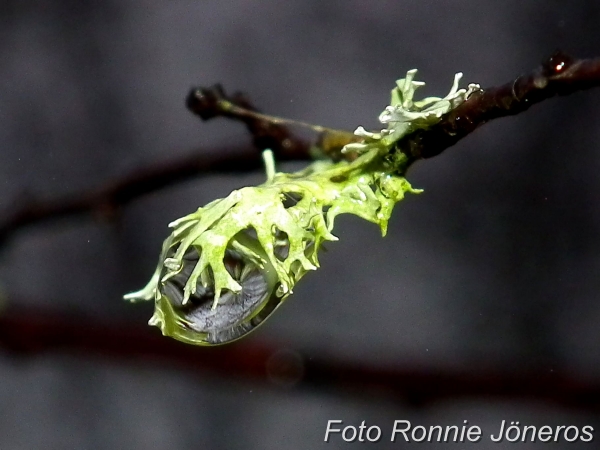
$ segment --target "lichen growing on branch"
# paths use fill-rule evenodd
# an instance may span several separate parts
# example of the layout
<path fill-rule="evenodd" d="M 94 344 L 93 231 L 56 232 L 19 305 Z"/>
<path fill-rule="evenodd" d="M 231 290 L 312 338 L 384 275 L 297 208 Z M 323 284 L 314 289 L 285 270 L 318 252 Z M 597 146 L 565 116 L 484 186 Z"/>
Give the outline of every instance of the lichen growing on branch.
<path fill-rule="evenodd" d="M 398 80 L 392 92 L 390 105 L 381 113 L 379 120 L 388 127 L 378 132 L 369 132 L 360 126 L 355 132 L 361 141 L 347 144 L 341 151 L 356 156 L 352 161 L 317 161 L 297 173 L 275 173 L 272 152 L 264 152 L 268 179 L 263 185 L 235 190 L 226 198 L 213 201 L 195 212 L 171 223 L 172 233 L 165 241 L 155 273 L 145 289 L 124 296 L 129 300 L 154 300 L 156 307 L 149 324 L 159 326 L 164 334 L 192 344 L 211 345 L 229 342 L 244 335 L 258 326 L 291 294 L 296 283 L 308 272 L 319 267 L 318 252 L 323 242 L 338 240 L 332 233 L 336 217 L 347 212 L 379 225 L 384 236 L 393 207 L 407 192 L 418 193 L 403 176 L 409 162 L 407 156 L 393 149 L 398 140 L 415 130 L 429 127 L 439 121 L 440 117 L 464 101 L 479 86 L 470 84 L 469 89 L 457 89 L 461 74 L 457 74 L 449 94 L 443 98 L 434 97 L 413 101 L 415 90 L 425 83 L 414 81 L 416 70 L 410 70 L 405 78 Z"/>

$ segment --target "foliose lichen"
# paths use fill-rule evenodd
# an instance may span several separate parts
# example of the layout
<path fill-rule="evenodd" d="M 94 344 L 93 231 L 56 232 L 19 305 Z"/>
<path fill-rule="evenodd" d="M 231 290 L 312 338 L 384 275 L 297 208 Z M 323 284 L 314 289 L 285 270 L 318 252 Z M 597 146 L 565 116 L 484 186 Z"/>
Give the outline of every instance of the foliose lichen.
<path fill-rule="evenodd" d="M 362 141 L 348 144 L 341 151 L 357 155 L 353 161 L 317 161 L 297 173 L 275 173 L 271 152 L 265 153 L 268 180 L 260 186 L 240 188 L 225 198 L 216 200 L 188 215 L 171 223 L 172 233 L 165 241 L 155 273 L 144 289 L 124 296 L 129 300 L 155 300 L 155 310 L 149 324 L 158 326 L 164 334 L 192 344 L 207 345 L 225 343 L 243 336 L 264 321 L 292 292 L 295 285 L 306 273 L 319 267 L 318 252 L 324 242 L 338 240 L 332 233 L 337 215 L 352 214 L 379 225 L 384 236 L 393 207 L 407 193 L 418 193 L 404 177 L 408 158 L 393 150 L 396 142 L 409 133 L 436 123 L 441 116 L 463 102 L 477 86 L 471 84 L 468 90 L 457 88 L 462 74 L 457 74 L 449 94 L 442 98 L 432 97 L 417 101 L 413 101 L 414 91 L 425 83 L 414 81 L 416 70 L 410 70 L 405 78 L 398 80 L 391 94 L 390 105 L 380 114 L 379 120 L 388 127 L 375 133 L 358 126 L 355 133 Z"/>

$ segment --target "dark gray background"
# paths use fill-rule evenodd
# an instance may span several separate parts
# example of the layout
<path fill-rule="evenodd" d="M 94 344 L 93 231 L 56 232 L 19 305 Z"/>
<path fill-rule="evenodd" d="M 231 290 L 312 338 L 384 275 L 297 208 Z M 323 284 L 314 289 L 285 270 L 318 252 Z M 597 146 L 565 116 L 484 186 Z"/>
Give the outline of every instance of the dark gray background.
<path fill-rule="evenodd" d="M 183 100 L 190 86 L 221 82 L 230 90 L 244 90 L 266 112 L 338 128 L 374 127 L 395 80 L 416 67 L 429 95 L 445 95 L 457 70 L 465 73 L 464 80 L 488 86 L 502 83 L 532 68 L 558 47 L 580 57 L 600 55 L 600 4 L 597 0 L 495 1 L 180 1 L 11 1 L 0 5 L 0 208 L 8 212 L 23 195 L 49 198 L 93 188 L 150 162 L 172 159 L 195 148 L 248 142 L 242 126 L 222 121 L 203 125 L 185 110 Z M 340 217 L 336 231 L 341 240 L 320 257 L 322 269 L 307 276 L 272 320 L 248 340 L 276 342 L 304 353 L 393 367 L 456 371 L 488 369 L 509 373 L 516 370 L 540 374 L 557 371 L 585 380 L 600 378 L 600 308 L 598 301 L 600 258 L 600 131 L 599 92 L 588 92 L 546 102 L 523 115 L 490 123 L 441 156 L 415 165 L 408 177 L 426 193 L 399 203 L 384 240 L 375 226 L 351 217 Z M 118 364 L 60 353 L 18 359 L 0 352 L 0 449 L 321 449 L 327 418 L 376 424 L 388 432 L 394 419 L 410 419 L 413 423 L 460 424 L 465 419 L 491 433 L 502 419 L 539 424 L 600 426 L 598 415 L 539 402 L 455 398 L 418 409 L 398 402 L 373 401 L 318 391 L 273 388 L 147 365 L 142 361 Z M 152 308 L 122 303 L 122 293 L 142 287 L 152 271 L 169 222 L 240 186 L 262 182 L 263 174 L 203 177 L 145 197 L 126 208 L 117 224 L 81 219 L 63 221 L 21 232 L 2 249 L 0 281 L 4 301 L 70 310 L 95 318 L 146 321 Z M 484 439 L 475 448 L 502 448 Z M 326 448 L 348 448 L 338 438 Z M 595 445 L 567 444 L 567 448 L 591 448 Z M 379 448 L 398 448 L 384 439 Z"/>

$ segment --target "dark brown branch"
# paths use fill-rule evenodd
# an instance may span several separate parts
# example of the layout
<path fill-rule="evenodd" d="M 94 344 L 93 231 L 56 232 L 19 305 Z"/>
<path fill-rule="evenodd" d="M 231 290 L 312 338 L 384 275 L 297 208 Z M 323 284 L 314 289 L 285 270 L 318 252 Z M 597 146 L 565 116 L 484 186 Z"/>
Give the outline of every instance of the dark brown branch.
<path fill-rule="evenodd" d="M 435 125 L 427 129 L 417 131 L 398 142 L 397 148 L 414 159 L 429 158 L 436 156 L 459 141 L 480 126 L 493 119 L 522 113 L 535 104 L 558 95 L 568 95 L 578 91 L 600 86 L 600 58 L 576 60 L 561 52 L 557 52 L 531 73 L 517 77 L 516 79 L 498 87 L 493 87 L 474 93 L 463 103 L 447 114 Z"/>
<path fill-rule="evenodd" d="M 0 347 L 10 350 L 16 355 L 37 355 L 47 352 L 66 352 L 86 358 L 106 358 L 128 363 L 140 363 L 188 370 L 201 376 L 211 374 L 227 378 L 235 378 L 249 382 L 321 389 L 341 394 L 401 401 L 420 406 L 451 398 L 498 398 L 504 400 L 512 398 L 548 402 L 565 406 L 598 411 L 600 407 L 600 384 L 555 373 L 520 373 L 467 371 L 462 373 L 432 369 L 412 370 L 370 366 L 333 359 L 329 356 L 311 355 L 310 359 L 295 351 L 281 352 L 281 347 L 257 343 L 256 339 L 214 348 L 202 348 L 184 345 L 176 341 L 162 337 L 158 330 L 136 324 L 112 322 L 105 323 L 71 315 L 63 315 L 46 311 L 10 308 L 0 315 Z"/>
<path fill-rule="evenodd" d="M 409 155 L 412 160 L 436 156 L 489 120 L 523 112 L 536 103 L 557 95 L 566 95 L 600 85 L 600 59 L 575 60 L 558 52 L 530 74 L 521 76 L 503 85 L 475 93 L 465 102 L 443 117 L 439 123 L 425 130 L 420 130 L 407 136 L 398 143 L 397 148 Z M 259 152 L 248 147 L 236 151 L 197 153 L 169 163 L 162 163 L 142 169 L 90 192 L 49 201 L 36 201 L 22 202 L 0 225 L 0 246 L 16 231 L 27 226 L 60 218 L 86 214 L 97 215 L 109 215 L 136 198 L 164 187 L 205 173 L 226 172 L 247 172 L 261 167 Z M 195 88 L 188 97 L 187 104 L 191 110 L 205 120 L 220 116 L 240 120 L 245 123 L 253 138 L 255 146 L 260 149 L 272 148 L 278 160 L 309 160 L 309 144 L 292 134 L 285 126 L 223 108 L 222 99 L 253 112 L 255 107 L 240 93 L 227 97 L 219 85 L 209 89 Z M 334 150 L 351 138 L 342 134 L 333 138 L 325 134 L 325 138 L 334 142 L 330 155 L 339 156 Z"/>
<path fill-rule="evenodd" d="M 309 147 L 306 142 L 293 134 L 285 124 L 306 127 L 320 134 L 315 148 L 321 149 L 322 155 L 317 155 L 335 160 L 348 159 L 354 159 L 356 155 L 341 154 L 341 149 L 350 142 L 357 142 L 361 139 L 350 131 L 333 129 L 298 121 L 263 115 L 250 101 L 244 94 L 237 92 L 230 96 L 226 94 L 221 85 L 217 84 L 208 88 L 198 87 L 192 89 L 188 95 L 186 102 L 188 109 L 205 121 L 219 117 L 223 117 L 239 121 L 245 124 L 253 139 L 253 144 L 260 150 L 269 149 L 273 150 L 276 156 L 281 153 L 303 156 L 307 154 Z"/>

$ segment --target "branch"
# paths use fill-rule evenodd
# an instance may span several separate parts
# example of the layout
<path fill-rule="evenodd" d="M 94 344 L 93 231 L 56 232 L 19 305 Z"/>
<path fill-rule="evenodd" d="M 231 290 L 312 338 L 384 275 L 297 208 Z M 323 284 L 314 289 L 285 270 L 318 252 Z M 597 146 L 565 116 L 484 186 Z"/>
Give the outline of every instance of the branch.
<path fill-rule="evenodd" d="M 455 144 L 480 126 L 493 119 L 522 113 L 535 104 L 558 95 L 562 96 L 571 94 L 578 91 L 600 86 L 600 58 L 576 60 L 561 52 L 557 52 L 531 73 L 523 75 L 503 85 L 482 90 L 473 94 L 463 103 L 442 117 L 438 123 L 426 129 L 416 131 L 398 142 L 396 147 L 415 160 L 434 157 Z"/>
<path fill-rule="evenodd" d="M 306 159 L 309 152 L 309 144 L 294 135 L 282 122 L 295 122 L 260 114 L 247 97 L 242 92 L 237 92 L 230 96 L 227 95 L 219 83 L 209 88 L 193 88 L 189 93 L 186 99 L 186 105 L 191 112 L 200 117 L 204 122 L 217 117 L 223 117 L 239 121 L 245 124 L 253 140 L 254 145 L 258 150 L 271 149 L 276 156 L 287 155 L 289 159 Z"/>
<path fill-rule="evenodd" d="M 48 352 L 67 352 L 83 358 L 103 358 L 129 364 L 133 361 L 158 367 L 174 367 L 200 375 L 211 374 L 258 383 L 310 388 L 365 398 L 402 401 L 414 405 L 423 406 L 451 398 L 471 398 L 492 397 L 503 400 L 514 399 L 542 401 L 579 409 L 600 410 L 600 384 L 556 373 L 549 374 L 470 371 L 461 373 L 432 368 L 415 370 L 380 367 L 342 361 L 323 355 L 311 355 L 310 359 L 295 351 L 281 351 L 281 346 L 259 344 L 254 339 L 213 349 L 187 346 L 161 336 L 156 329 L 114 321 L 104 323 L 87 318 L 36 309 L 16 308 L 10 307 L 0 315 L 0 347 L 10 350 L 16 355 L 38 355 Z"/>
<path fill-rule="evenodd" d="M 600 58 L 577 60 L 558 52 L 548 59 L 538 68 L 503 85 L 474 93 L 462 104 L 441 118 L 440 122 L 429 128 L 408 135 L 397 144 L 397 148 L 414 160 L 436 156 L 490 120 L 523 112 L 534 104 L 557 95 L 567 95 L 580 90 L 600 86 Z M 262 166 L 259 153 L 248 146 L 230 150 L 198 152 L 169 163 L 161 163 L 137 170 L 116 181 L 89 192 L 48 201 L 34 200 L 23 202 L 0 225 L 0 246 L 21 228 L 61 218 L 82 215 L 111 216 L 134 199 L 176 183 L 207 173 L 224 172 L 249 172 Z M 310 160 L 309 144 L 291 133 L 283 124 L 286 120 L 248 113 L 256 110 L 246 97 L 239 93 L 227 97 L 220 85 L 207 89 L 199 88 L 192 90 L 187 99 L 188 108 L 205 121 L 219 116 L 241 121 L 245 124 L 253 137 L 254 145 L 259 149 L 272 148 L 278 160 Z M 323 131 L 320 138 L 326 154 L 334 159 L 343 157 L 338 151 L 341 146 L 357 138 L 347 132 L 317 127 Z"/>
<path fill-rule="evenodd" d="M 217 117 L 224 117 L 244 123 L 252 137 L 254 145 L 260 150 L 271 149 L 277 155 L 283 153 L 298 155 L 302 160 L 311 150 L 306 143 L 292 133 L 285 124 L 308 128 L 319 133 L 319 138 L 314 149 L 319 149 L 322 154 L 316 155 L 338 160 L 355 158 L 341 153 L 343 146 L 351 142 L 357 142 L 362 139 L 350 131 L 334 129 L 299 121 L 261 114 L 244 94 L 237 92 L 230 96 L 226 94 L 221 85 L 217 84 L 208 88 L 198 87 L 192 89 L 188 95 L 186 102 L 188 109 L 204 121 L 210 120 Z"/>

